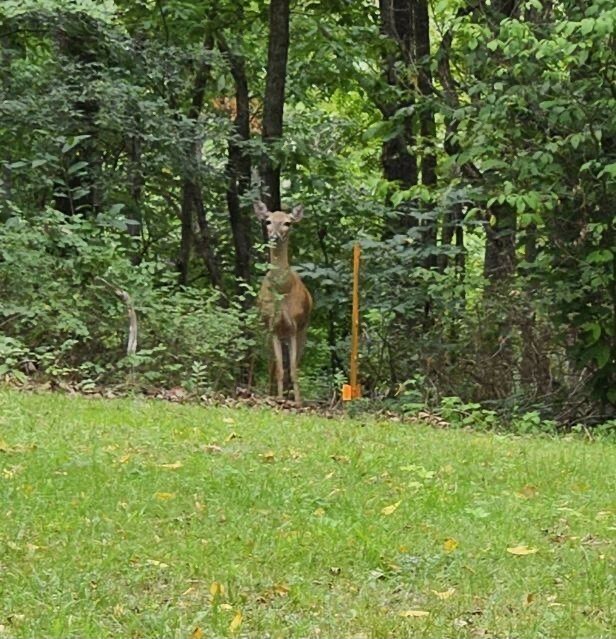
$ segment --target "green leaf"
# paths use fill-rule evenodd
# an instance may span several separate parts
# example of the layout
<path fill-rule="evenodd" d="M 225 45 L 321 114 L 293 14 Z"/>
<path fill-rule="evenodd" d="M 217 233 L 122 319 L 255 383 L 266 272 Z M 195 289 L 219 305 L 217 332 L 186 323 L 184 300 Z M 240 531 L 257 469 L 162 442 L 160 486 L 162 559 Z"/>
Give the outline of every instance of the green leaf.
<path fill-rule="evenodd" d="M 588 254 L 585 261 L 589 263 L 593 263 L 597 264 L 611 262 L 614 256 L 610 249 L 599 249 Z"/>
<path fill-rule="evenodd" d="M 607 365 L 610 360 L 611 350 L 608 344 L 603 344 L 596 347 L 594 358 L 597 364 L 598 368 L 603 368 Z"/>
<path fill-rule="evenodd" d="M 595 18 L 584 18 L 581 22 L 580 31 L 582 35 L 586 35 L 590 33 L 594 29 L 595 25 Z"/>

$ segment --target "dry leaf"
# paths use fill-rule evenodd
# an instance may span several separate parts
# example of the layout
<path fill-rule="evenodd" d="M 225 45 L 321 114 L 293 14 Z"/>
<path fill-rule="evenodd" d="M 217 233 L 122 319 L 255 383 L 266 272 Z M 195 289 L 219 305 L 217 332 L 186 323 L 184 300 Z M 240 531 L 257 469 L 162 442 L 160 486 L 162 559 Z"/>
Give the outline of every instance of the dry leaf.
<path fill-rule="evenodd" d="M 229 626 L 229 631 L 233 633 L 237 631 L 240 627 L 242 623 L 243 617 L 242 613 L 238 611 L 235 615 L 231 622 Z"/>
<path fill-rule="evenodd" d="M 224 603 L 220 605 L 220 609 L 225 610 L 232 610 L 233 608 L 232 604 Z"/>
<path fill-rule="evenodd" d="M 217 453 L 221 453 L 223 449 L 219 446 L 214 444 L 207 444 L 209 445 L 205 445 L 201 446 L 201 449 L 206 453 L 212 454 Z"/>
<path fill-rule="evenodd" d="M 270 450 L 265 453 L 261 455 L 263 461 L 267 463 L 273 463 L 275 460 L 275 452 Z"/>
<path fill-rule="evenodd" d="M 537 492 L 536 486 L 529 484 L 524 485 L 516 494 L 519 498 L 530 499 L 536 496 Z"/>
<path fill-rule="evenodd" d="M 405 610 L 407 611 L 402 611 L 397 614 L 400 616 L 406 618 L 418 618 L 427 617 L 431 614 L 427 611 L 419 610 Z"/>
<path fill-rule="evenodd" d="M 145 562 L 146 564 L 158 567 L 162 569 L 165 569 L 169 567 L 166 563 L 157 560 L 151 559 L 147 559 Z"/>
<path fill-rule="evenodd" d="M 191 634 L 191 639 L 202 639 L 204 635 L 203 631 L 200 627 L 196 627 Z"/>
<path fill-rule="evenodd" d="M 507 552 L 514 555 L 521 556 L 533 554 L 539 551 L 535 548 L 530 548 L 524 545 L 512 547 L 507 548 Z"/>
<path fill-rule="evenodd" d="M 225 417 L 221 420 L 226 424 L 235 424 L 235 420 L 233 418 L 229 417 Z"/>
<path fill-rule="evenodd" d="M 237 439 L 241 437 L 236 433 L 234 432 L 231 432 L 225 439 L 226 442 L 228 442 L 234 439 Z"/>
<path fill-rule="evenodd" d="M 177 462 L 171 463 L 160 464 L 159 467 L 167 469 L 170 469 L 174 470 L 183 467 L 183 463 L 179 461 L 175 461 Z"/>
<path fill-rule="evenodd" d="M 444 541 L 443 546 L 443 548 L 445 552 L 452 552 L 459 546 L 459 542 L 456 539 L 452 538 L 448 538 Z"/>
<path fill-rule="evenodd" d="M 381 510 L 381 514 L 388 516 L 394 513 L 398 508 L 401 502 L 401 500 L 391 505 L 385 507 Z"/>
<path fill-rule="evenodd" d="M 154 495 L 155 499 L 159 500 L 160 501 L 164 501 L 169 500 L 175 498 L 176 494 L 175 493 L 165 492 L 156 492 Z"/>
<path fill-rule="evenodd" d="M 444 591 L 438 591 L 432 590 L 433 594 L 437 597 L 442 600 L 446 600 L 450 598 L 456 591 L 456 589 L 452 587 Z"/>
<path fill-rule="evenodd" d="M 214 597 L 220 596 L 224 594 L 224 587 L 220 582 L 214 581 L 210 586 L 209 591 L 213 598 Z"/>
<path fill-rule="evenodd" d="M 325 515 L 325 511 L 322 507 L 318 507 L 313 513 L 316 517 L 322 517 Z"/>

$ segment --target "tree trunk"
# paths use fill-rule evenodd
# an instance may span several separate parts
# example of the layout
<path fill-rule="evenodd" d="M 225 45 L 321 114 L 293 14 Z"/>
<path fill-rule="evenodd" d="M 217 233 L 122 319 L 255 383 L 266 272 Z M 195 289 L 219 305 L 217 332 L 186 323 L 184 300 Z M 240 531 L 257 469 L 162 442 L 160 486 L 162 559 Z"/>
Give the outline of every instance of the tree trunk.
<path fill-rule="evenodd" d="M 96 119 L 99 109 L 97 99 L 76 97 L 71 105 L 73 110 L 72 119 L 65 132 L 66 136 L 86 136 L 77 144 L 62 154 L 63 175 L 57 180 L 55 191 L 55 208 L 69 217 L 78 213 L 90 217 L 98 211 L 100 203 L 97 194 L 97 176 L 100 172 L 101 160 L 97 142 L 98 130 Z M 74 66 L 75 80 L 69 87 L 75 97 L 83 95 L 83 83 L 90 83 L 98 80 L 98 46 L 92 33 L 97 28 L 90 19 L 82 15 L 80 20 L 56 31 L 56 42 L 60 54 L 68 65 Z M 84 168 L 77 170 L 71 170 L 79 162 L 85 162 Z"/>
<path fill-rule="evenodd" d="M 280 162 L 275 156 L 274 146 L 281 140 L 283 125 L 283 116 L 285 93 L 286 71 L 289 43 L 289 25 L 290 15 L 289 0 L 271 0 L 269 11 L 269 41 L 266 84 L 264 102 L 262 137 L 264 148 L 264 153 L 261 164 L 261 176 L 265 190 L 263 194 L 263 200 L 270 210 L 279 210 L 281 206 L 280 193 Z"/>
<path fill-rule="evenodd" d="M 413 9 L 411 0 L 380 0 L 381 32 L 395 44 L 394 51 L 389 50 L 384 53 L 384 72 L 387 83 L 405 94 L 404 100 L 394 101 L 388 99 L 378 105 L 385 119 L 392 119 L 398 111 L 405 108 L 409 110 L 415 103 L 414 91 L 408 82 L 408 71 L 413 60 L 414 38 Z M 401 188 L 407 189 L 418 184 L 418 167 L 416 158 L 411 149 L 416 143 L 413 116 L 408 113 L 398 117 L 401 121 L 401 129 L 399 134 L 383 143 L 381 154 L 384 176 L 389 181 L 398 183 Z M 410 214 L 414 205 L 411 201 L 400 206 L 400 217 L 392 223 L 386 231 L 386 235 L 402 232 L 416 225 L 418 220 Z M 400 66 L 404 69 L 403 74 L 399 72 Z"/>
<path fill-rule="evenodd" d="M 507 205 L 493 205 L 489 211 L 491 217 L 489 221 L 485 223 L 486 238 L 484 262 L 484 276 L 495 286 L 500 286 L 504 280 L 509 280 L 515 271 L 516 261 L 515 253 L 516 241 L 516 212 Z"/>
<path fill-rule="evenodd" d="M 415 56 L 415 62 L 418 73 L 417 87 L 421 98 L 419 112 L 421 143 L 421 183 L 429 189 L 433 189 L 437 182 L 435 145 L 436 129 L 434 110 L 431 98 L 433 90 L 432 85 L 430 45 L 430 25 L 428 5 L 427 0 L 414 0 L 413 5 L 414 16 Z M 437 219 L 426 219 L 421 223 L 425 228 L 423 239 L 426 246 L 435 247 L 437 235 Z M 436 254 L 434 250 L 425 260 L 423 265 L 427 268 L 436 267 Z"/>
<path fill-rule="evenodd" d="M 131 204 L 128 214 L 130 221 L 128 225 L 127 231 L 130 236 L 138 238 L 142 236 L 143 214 L 142 216 L 144 178 L 143 175 L 141 139 L 138 132 L 127 139 L 127 148 L 129 161 Z M 133 263 L 138 263 L 140 259 L 139 253 L 134 256 Z M 137 122 L 136 130 L 139 130 L 139 122 Z"/>
<path fill-rule="evenodd" d="M 187 285 L 189 274 L 190 250 L 194 240 L 204 263 L 205 268 L 213 286 L 221 288 L 222 280 L 217 258 L 213 247 L 214 243 L 211 230 L 204 209 L 199 177 L 202 149 L 202 143 L 195 132 L 195 138 L 187 150 L 185 174 L 182 190 L 180 254 L 178 260 L 179 274 L 179 284 Z M 212 69 L 208 62 L 203 62 L 195 75 L 192 98 L 187 117 L 196 124 L 203 106 L 206 83 Z M 200 232 L 198 236 L 193 237 L 193 216 L 195 214 Z M 207 37 L 204 43 L 204 51 L 212 51 L 212 39 Z"/>
<path fill-rule="evenodd" d="M 244 60 L 231 52 L 223 41 L 220 49 L 227 55 L 235 85 L 236 111 L 233 136 L 229 139 L 227 172 L 228 180 L 226 196 L 235 253 L 235 274 L 238 295 L 243 293 L 242 284 L 251 282 L 251 253 L 252 247 L 251 224 L 251 213 L 242 207 L 241 199 L 250 188 L 251 174 L 251 159 L 244 145 L 250 140 L 250 116 L 249 93 Z"/>

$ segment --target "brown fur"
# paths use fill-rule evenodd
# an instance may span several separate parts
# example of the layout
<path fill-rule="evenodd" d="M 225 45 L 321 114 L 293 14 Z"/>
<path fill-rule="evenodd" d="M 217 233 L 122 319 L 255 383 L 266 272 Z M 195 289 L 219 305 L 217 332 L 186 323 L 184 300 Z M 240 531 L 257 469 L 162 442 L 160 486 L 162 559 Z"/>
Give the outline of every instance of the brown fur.
<path fill-rule="evenodd" d="M 289 346 L 289 373 L 294 389 L 294 398 L 297 404 L 301 404 L 297 372 L 306 340 L 306 333 L 312 308 L 312 297 L 299 276 L 289 267 L 288 254 L 289 232 L 292 224 L 300 220 L 303 212 L 301 207 L 296 207 L 291 214 L 279 211 L 269 212 L 261 202 L 256 202 L 255 211 L 260 220 L 266 221 L 271 250 L 270 254 L 271 266 L 263 281 L 257 301 L 262 318 L 271 337 L 274 360 L 274 368 L 279 399 L 283 396 L 284 376 L 284 368 L 282 350 L 283 342 Z"/>

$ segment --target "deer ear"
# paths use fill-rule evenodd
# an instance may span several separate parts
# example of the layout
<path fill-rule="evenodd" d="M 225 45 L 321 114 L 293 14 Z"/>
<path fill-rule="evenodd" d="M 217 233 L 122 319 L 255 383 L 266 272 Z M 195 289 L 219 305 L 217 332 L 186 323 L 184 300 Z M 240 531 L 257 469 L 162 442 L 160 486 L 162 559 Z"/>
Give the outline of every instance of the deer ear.
<path fill-rule="evenodd" d="M 301 204 L 294 207 L 291 212 L 291 217 L 293 221 L 294 222 L 298 222 L 303 218 L 304 208 Z"/>
<path fill-rule="evenodd" d="M 268 210 L 266 205 L 260 200 L 256 200 L 253 204 L 255 214 L 259 220 L 264 221 L 266 220 L 268 214 Z"/>

